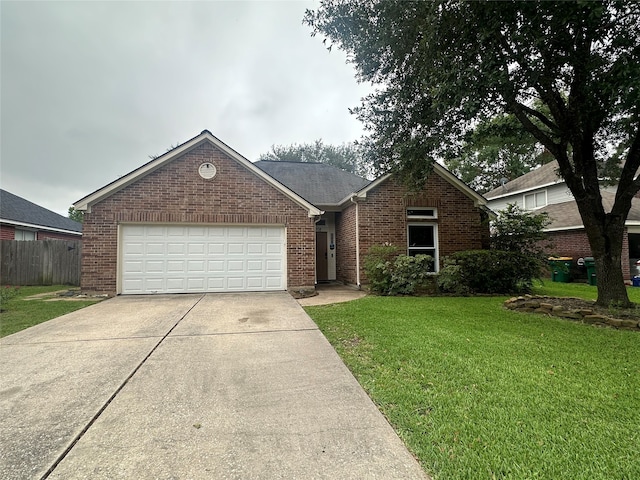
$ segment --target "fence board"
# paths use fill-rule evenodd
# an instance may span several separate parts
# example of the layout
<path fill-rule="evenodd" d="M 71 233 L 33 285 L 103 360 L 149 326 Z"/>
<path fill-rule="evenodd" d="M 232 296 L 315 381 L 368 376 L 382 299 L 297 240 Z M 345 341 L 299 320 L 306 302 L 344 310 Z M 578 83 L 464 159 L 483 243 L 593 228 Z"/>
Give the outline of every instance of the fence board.
<path fill-rule="evenodd" d="M 0 240 L 0 285 L 54 285 L 58 284 L 71 285 L 80 285 L 81 258 L 81 241 L 51 240 L 25 241 L 7 240 Z"/>

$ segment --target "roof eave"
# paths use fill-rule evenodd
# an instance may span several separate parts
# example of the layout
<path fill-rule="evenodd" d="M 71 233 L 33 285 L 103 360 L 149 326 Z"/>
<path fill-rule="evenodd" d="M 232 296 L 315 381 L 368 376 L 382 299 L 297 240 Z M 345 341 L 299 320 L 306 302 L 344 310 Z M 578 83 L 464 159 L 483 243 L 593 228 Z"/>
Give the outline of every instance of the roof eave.
<path fill-rule="evenodd" d="M 0 224 L 5 224 L 17 226 L 58 233 L 62 233 L 71 235 L 82 236 L 82 232 L 54 227 L 47 226 L 35 224 L 13 220 L 0 218 Z"/>

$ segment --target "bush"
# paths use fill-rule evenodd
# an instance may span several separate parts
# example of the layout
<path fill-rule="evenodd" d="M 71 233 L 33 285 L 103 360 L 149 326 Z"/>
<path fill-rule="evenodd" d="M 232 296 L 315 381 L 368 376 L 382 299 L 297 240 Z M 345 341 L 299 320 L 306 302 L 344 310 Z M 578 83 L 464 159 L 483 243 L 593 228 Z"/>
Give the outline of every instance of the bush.
<path fill-rule="evenodd" d="M 469 294 L 476 293 L 499 294 L 523 293 L 531 290 L 533 279 L 539 278 L 540 265 L 538 259 L 526 253 L 495 250 L 476 250 L 456 253 L 444 259 L 442 268 L 439 273 L 438 286 L 444 292 L 459 294 Z"/>
<path fill-rule="evenodd" d="M 5 286 L 0 288 L 0 308 L 9 300 L 13 298 L 18 295 L 19 291 L 18 287 Z"/>
<path fill-rule="evenodd" d="M 411 295 L 427 288 L 433 277 L 430 273 L 433 265 L 433 257 L 425 255 L 408 256 L 404 254 L 399 254 L 399 249 L 392 245 L 372 246 L 364 260 L 364 269 L 369 283 L 369 287 L 372 292 L 382 295 Z"/>

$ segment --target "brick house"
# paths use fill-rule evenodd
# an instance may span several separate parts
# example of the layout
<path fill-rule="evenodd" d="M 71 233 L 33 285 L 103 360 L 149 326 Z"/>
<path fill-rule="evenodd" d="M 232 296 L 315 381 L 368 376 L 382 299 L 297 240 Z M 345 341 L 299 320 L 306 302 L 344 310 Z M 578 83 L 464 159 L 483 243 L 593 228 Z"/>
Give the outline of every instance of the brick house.
<path fill-rule="evenodd" d="M 82 224 L 54 212 L 4 190 L 0 190 L 0 239 L 7 240 L 48 240 L 52 239 L 77 241 L 82 239 Z"/>
<path fill-rule="evenodd" d="M 525 210 L 548 213 L 551 223 L 546 230 L 553 244 L 553 250 L 550 254 L 570 257 L 576 259 L 592 256 L 591 250 L 577 205 L 563 179 L 558 175 L 558 162 L 554 160 L 485 194 L 490 208 L 495 212 L 505 209 L 508 204 L 514 204 Z M 640 259 L 640 198 L 634 198 L 628 216 L 623 240 L 622 265 L 624 278 L 630 280 L 636 273 L 635 263 Z M 615 200 L 615 186 L 602 187 L 601 193 L 605 210 L 610 211 Z"/>
<path fill-rule="evenodd" d="M 281 162 L 250 162 L 206 130 L 201 134 L 76 202 L 75 208 L 85 211 L 82 286 L 83 290 L 122 294 L 288 290 L 313 290 L 317 282 L 336 280 L 358 286 L 366 282 L 361 261 L 371 245 L 388 242 L 406 247 L 409 254 L 426 253 L 434 255 L 438 269 L 440 258 L 455 251 L 485 247 L 488 239 L 488 210 L 482 197 L 438 164 L 423 191 L 411 195 L 389 175 L 370 181 L 324 164 Z"/>

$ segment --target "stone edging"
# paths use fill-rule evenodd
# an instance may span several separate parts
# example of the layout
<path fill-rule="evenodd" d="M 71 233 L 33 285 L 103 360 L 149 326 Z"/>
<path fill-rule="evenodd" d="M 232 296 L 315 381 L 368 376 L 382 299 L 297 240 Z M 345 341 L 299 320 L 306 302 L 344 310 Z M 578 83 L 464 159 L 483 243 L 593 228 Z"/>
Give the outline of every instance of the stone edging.
<path fill-rule="evenodd" d="M 640 323 L 638 320 L 624 319 L 618 319 L 608 316 L 596 314 L 590 309 L 568 309 L 563 306 L 558 305 L 554 305 L 548 301 L 551 297 L 526 295 L 526 296 L 515 297 L 511 298 L 504 302 L 504 306 L 508 309 L 525 313 L 539 313 L 580 322 L 597 326 L 607 326 L 619 329 L 632 330 L 636 330 L 640 329 Z"/>

